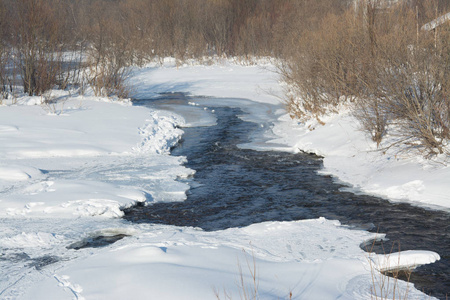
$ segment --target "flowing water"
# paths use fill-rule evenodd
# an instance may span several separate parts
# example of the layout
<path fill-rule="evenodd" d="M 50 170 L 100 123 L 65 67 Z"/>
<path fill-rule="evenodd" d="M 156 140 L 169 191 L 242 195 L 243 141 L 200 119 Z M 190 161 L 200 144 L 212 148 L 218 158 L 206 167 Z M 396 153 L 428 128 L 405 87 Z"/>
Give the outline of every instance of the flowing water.
<path fill-rule="evenodd" d="M 441 260 L 433 264 L 420 267 L 412 274 L 411 280 L 417 288 L 433 296 L 444 299 L 450 291 L 450 214 L 446 212 L 429 210 L 402 203 L 392 203 L 380 198 L 343 191 L 345 186 L 335 182 L 332 177 L 319 175 L 318 171 L 323 167 L 321 157 L 304 153 L 296 154 L 273 151 L 259 151 L 240 149 L 237 145 L 249 142 L 249 135 L 261 129 L 254 123 L 242 121 L 238 116 L 244 114 L 240 109 L 227 107 L 214 107 L 217 122 L 216 126 L 183 128 L 185 133 L 181 142 L 173 151 L 173 155 L 187 156 L 186 166 L 197 171 L 194 177 L 188 181 L 192 187 L 188 192 L 186 201 L 174 203 L 156 203 L 127 210 L 125 218 L 134 222 L 158 223 L 182 226 L 194 226 L 210 231 L 243 226 L 265 221 L 286 221 L 317 218 L 322 216 L 328 219 L 338 219 L 341 223 L 376 232 L 386 233 L 389 240 L 374 245 L 373 251 L 380 253 L 388 253 L 392 251 L 417 249 L 434 251 L 440 254 Z M 151 107 L 168 107 L 172 105 L 187 104 L 186 96 L 176 100 L 163 98 L 158 100 L 140 101 L 137 105 L 147 105 Z"/>

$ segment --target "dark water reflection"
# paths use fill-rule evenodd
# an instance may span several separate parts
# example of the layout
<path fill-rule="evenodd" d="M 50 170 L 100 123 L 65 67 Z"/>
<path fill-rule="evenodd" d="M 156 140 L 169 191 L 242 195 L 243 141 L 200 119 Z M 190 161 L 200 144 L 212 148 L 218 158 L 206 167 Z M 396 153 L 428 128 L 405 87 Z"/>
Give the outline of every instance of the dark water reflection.
<path fill-rule="evenodd" d="M 343 185 L 335 183 L 331 177 L 316 174 L 322 167 L 321 157 L 307 154 L 294 154 L 272 151 L 257 151 L 240 149 L 235 145 L 248 142 L 248 135 L 258 129 L 256 124 L 243 121 L 236 116 L 243 113 L 237 108 L 215 108 L 217 119 L 217 126 L 184 128 L 185 134 L 181 143 L 173 151 L 173 155 L 185 155 L 188 160 L 186 166 L 197 171 L 193 179 L 185 202 L 177 203 L 157 203 L 143 207 L 137 207 L 127 210 L 125 218 L 134 222 L 157 223 L 185 226 L 195 226 L 211 231 L 243 226 L 265 221 L 288 221 L 324 217 L 338 220 L 342 223 L 387 234 L 388 241 L 375 245 L 374 251 L 378 253 L 390 252 L 392 246 L 396 252 L 400 244 L 401 251 L 417 249 L 435 251 L 442 257 L 439 262 L 418 268 L 411 278 L 417 288 L 433 296 L 443 299 L 450 290 L 450 215 L 445 212 L 428 210 L 403 203 L 392 203 L 379 198 L 342 191 Z M 154 101 L 147 105 L 155 105 Z"/>

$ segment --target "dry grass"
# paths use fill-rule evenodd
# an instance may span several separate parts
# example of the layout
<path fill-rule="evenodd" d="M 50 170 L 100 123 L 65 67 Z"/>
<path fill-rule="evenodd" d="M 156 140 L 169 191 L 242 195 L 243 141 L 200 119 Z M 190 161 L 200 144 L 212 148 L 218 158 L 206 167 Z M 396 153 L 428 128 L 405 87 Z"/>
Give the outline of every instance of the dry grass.
<path fill-rule="evenodd" d="M 397 243 L 398 248 L 399 249 L 394 249 L 396 244 L 394 242 L 391 248 L 388 252 L 384 251 L 384 255 L 381 258 L 375 254 L 374 255 L 373 249 L 377 240 L 375 238 L 370 248 L 365 251 L 369 253 L 367 258 L 370 267 L 372 284 L 371 285 L 371 299 L 376 300 L 407 300 L 409 292 L 409 282 L 412 271 L 411 269 L 402 269 L 395 266 L 400 266 L 400 256 L 399 254 L 397 263 L 393 265 L 389 265 L 391 260 L 389 259 L 395 250 L 400 252 L 400 243 Z M 406 278 L 407 286 L 405 290 L 400 287 L 399 277 Z"/>
<path fill-rule="evenodd" d="M 256 263 L 256 259 L 253 250 L 251 254 L 247 253 L 243 248 L 243 251 L 245 259 L 245 264 L 244 269 L 239 259 L 237 259 L 237 263 L 238 277 L 236 283 L 239 293 L 239 299 L 244 300 L 256 300 L 260 299 L 259 286 L 259 271 Z M 232 300 L 232 294 L 228 292 L 225 288 L 221 291 L 216 288 L 213 289 L 215 295 L 218 300 Z M 288 300 L 293 300 L 293 295 L 292 291 L 289 291 Z"/>

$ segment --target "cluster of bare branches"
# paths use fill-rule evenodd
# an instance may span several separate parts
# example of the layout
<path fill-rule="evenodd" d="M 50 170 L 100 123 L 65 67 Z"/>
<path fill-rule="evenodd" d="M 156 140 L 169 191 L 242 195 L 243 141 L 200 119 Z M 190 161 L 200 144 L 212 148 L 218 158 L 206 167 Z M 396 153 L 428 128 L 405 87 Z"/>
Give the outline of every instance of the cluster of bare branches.
<path fill-rule="evenodd" d="M 0 0 L 0 7 L 0 33 L 1 37 L 0 48 L 0 82 L 2 86 L 3 98 L 10 96 L 17 85 L 21 85 L 24 92 L 30 95 L 41 95 L 46 91 L 55 87 L 65 88 L 71 79 L 68 74 L 75 74 L 68 72 L 70 65 L 66 63 L 67 51 L 71 50 L 75 40 L 72 33 L 73 25 L 67 15 L 66 5 L 62 2 L 57 0 Z"/>
<path fill-rule="evenodd" d="M 368 132 L 379 146 L 388 132 L 391 140 L 383 147 L 397 146 L 403 151 L 417 150 L 427 157 L 444 153 L 450 139 L 450 22 L 430 30 L 423 30 L 423 25 L 437 18 L 450 8 L 448 4 L 434 0 L 394 2 L 379 0 L 360 0 L 339 15 L 335 13 L 324 16 L 315 28 L 301 32 L 298 36 L 298 45 L 289 57 L 281 70 L 287 81 L 291 83 L 291 97 L 288 103 L 292 115 L 300 118 L 314 116 L 319 117 L 343 103 L 350 103 L 364 130 Z"/>
<path fill-rule="evenodd" d="M 245 58 L 257 56 L 284 56 L 288 51 L 287 33 L 304 27 L 322 11 L 339 11 L 351 0 L 307 0 L 303 1 L 287 0 L 169 0 L 165 1 L 147 0 L 0 0 L 1 28 L 0 61 L 0 82 L 6 92 L 7 84 L 14 85 L 13 79 L 20 78 L 25 92 L 31 95 L 41 95 L 47 90 L 56 87 L 64 88 L 74 84 L 89 85 L 96 95 L 113 95 L 126 96 L 127 90 L 125 85 L 126 67 L 132 65 L 142 65 L 153 60 L 171 56 L 181 63 L 186 59 L 213 56 L 239 56 Z M 84 79 L 79 74 L 83 69 Z"/>
<path fill-rule="evenodd" d="M 0 83 L 5 98 L 16 83 L 15 79 L 20 78 L 24 91 L 30 95 L 41 95 L 46 91 L 56 86 L 62 88 L 75 84 L 89 84 L 97 95 L 115 95 L 126 96 L 127 92 L 124 82 L 126 75 L 126 67 L 132 65 L 141 65 L 156 58 L 174 57 L 180 62 L 188 58 L 199 58 L 212 55 L 225 56 L 256 56 L 277 55 L 282 52 L 282 36 L 292 20 L 296 19 L 294 11 L 300 8 L 296 1 L 276 0 L 261 1 L 257 0 L 169 0 L 165 1 L 151 0 L 0 0 Z M 85 79 L 81 79 L 80 70 L 83 70 Z"/>
<path fill-rule="evenodd" d="M 96 95 L 126 97 L 128 92 L 125 82 L 128 66 L 139 65 L 169 56 L 176 58 L 178 63 L 190 58 L 200 58 L 211 55 L 248 57 L 267 56 L 281 58 L 280 70 L 289 85 L 287 104 L 292 115 L 299 118 L 314 117 L 318 119 L 344 102 L 353 105 L 358 120 L 378 145 L 388 133 L 397 139 L 392 144 L 404 145 L 404 149 L 418 149 L 428 156 L 443 153 L 450 138 L 449 101 L 450 22 L 435 25 L 422 26 L 450 10 L 450 3 L 446 0 L 407 0 L 401 1 L 377 0 L 166 0 L 0 0 L 0 97 L 7 98 L 19 84 L 28 95 L 41 95 L 54 87 L 90 86 Z"/>

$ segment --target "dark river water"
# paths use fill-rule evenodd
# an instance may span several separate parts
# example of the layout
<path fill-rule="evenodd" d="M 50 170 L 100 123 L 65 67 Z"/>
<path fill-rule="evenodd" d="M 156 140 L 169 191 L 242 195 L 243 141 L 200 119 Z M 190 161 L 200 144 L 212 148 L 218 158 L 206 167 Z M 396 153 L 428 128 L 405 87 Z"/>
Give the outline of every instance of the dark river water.
<path fill-rule="evenodd" d="M 396 252 L 400 250 L 430 250 L 439 253 L 441 260 L 435 263 L 417 268 L 413 273 L 410 280 L 417 288 L 434 297 L 445 299 L 450 290 L 450 214 L 446 212 L 423 209 L 403 203 L 392 203 L 380 198 L 343 191 L 344 185 L 335 182 L 332 177 L 320 175 L 316 172 L 322 168 L 322 158 L 306 153 L 295 154 L 272 151 L 258 151 L 241 149 L 236 146 L 248 142 L 249 135 L 260 129 L 255 123 L 242 121 L 238 116 L 244 114 L 239 108 L 214 107 L 217 122 L 216 126 L 183 128 L 185 132 L 182 140 L 172 153 L 187 157 L 186 166 L 197 171 L 194 178 L 188 180 L 191 186 L 185 202 L 169 203 L 158 203 L 132 208 L 126 211 L 125 218 L 134 222 L 157 223 L 181 226 L 196 226 L 208 231 L 220 230 L 232 227 L 239 227 L 266 221 L 288 221 L 322 217 L 338 220 L 342 223 L 375 232 L 385 233 L 388 240 L 374 245 L 373 251 L 380 253 Z M 164 99 L 141 101 L 135 104 L 159 107 L 173 103 L 182 103 L 189 100 L 184 97 L 176 101 Z"/>

